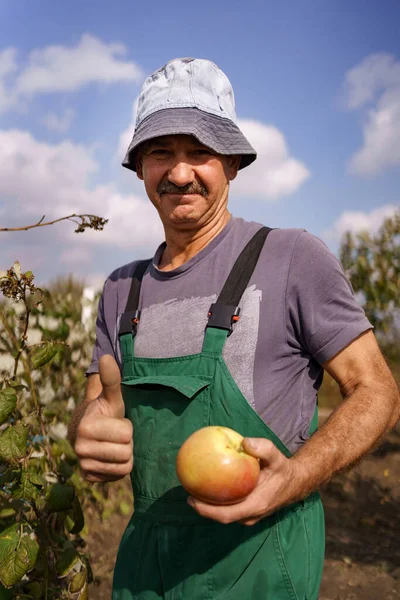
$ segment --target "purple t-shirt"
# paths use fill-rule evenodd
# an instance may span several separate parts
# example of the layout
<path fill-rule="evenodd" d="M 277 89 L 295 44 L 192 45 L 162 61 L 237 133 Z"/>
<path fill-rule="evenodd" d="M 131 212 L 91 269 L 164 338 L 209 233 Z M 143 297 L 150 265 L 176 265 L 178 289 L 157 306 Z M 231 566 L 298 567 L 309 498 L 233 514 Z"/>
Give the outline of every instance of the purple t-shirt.
<path fill-rule="evenodd" d="M 276 229 L 269 234 L 253 274 L 240 302 L 241 316 L 225 345 L 223 355 L 231 374 L 250 405 L 294 454 L 307 439 L 323 374 L 322 364 L 335 355 L 363 332 L 372 327 L 358 303 L 339 262 L 322 241 L 302 229 Z M 157 268 L 165 243 L 160 245 L 143 279 L 140 300 L 141 318 L 135 343 L 135 354 L 140 357 L 168 358 L 201 352 L 209 307 L 217 298 L 238 255 L 261 225 L 232 217 L 223 230 L 200 252 L 178 268 L 170 271 L 162 271 Z M 132 262 L 114 271 L 107 280 L 99 303 L 96 342 L 88 374 L 98 372 L 98 358 L 104 354 L 113 354 L 120 364 L 120 352 L 117 333 L 120 317 L 125 309 L 132 276 L 136 263 Z"/>

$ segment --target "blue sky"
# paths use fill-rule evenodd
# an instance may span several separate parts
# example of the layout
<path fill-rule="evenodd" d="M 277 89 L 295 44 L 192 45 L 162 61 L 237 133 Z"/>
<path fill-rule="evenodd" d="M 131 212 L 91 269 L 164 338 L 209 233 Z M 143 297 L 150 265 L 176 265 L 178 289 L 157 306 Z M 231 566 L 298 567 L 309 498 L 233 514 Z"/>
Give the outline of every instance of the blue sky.
<path fill-rule="evenodd" d="M 157 0 L 147 4 L 123 0 L 57 3 L 44 0 L 0 0 L 0 223 L 4 226 L 27 225 L 46 215 L 50 220 L 71 212 L 91 212 L 111 218 L 106 231 L 76 236 L 68 223 L 26 233 L 1 234 L 0 269 L 5 269 L 18 257 L 24 269 L 33 269 L 40 281 L 69 272 L 96 284 L 118 265 L 153 253 L 163 236 L 155 212 L 147 200 L 141 182 L 119 165 L 121 155 L 133 132 L 133 105 L 145 77 L 172 58 L 187 56 L 212 59 L 228 76 L 234 88 L 239 124 L 259 153 L 257 163 L 239 175 L 231 190 L 230 205 L 233 214 L 275 227 L 301 227 L 322 238 L 335 253 L 343 230 L 374 229 L 399 206 L 400 162 L 400 4 L 396 1 L 359 0 L 326 2 L 321 0 L 222 2 L 185 3 L 181 0 L 168 3 Z"/>

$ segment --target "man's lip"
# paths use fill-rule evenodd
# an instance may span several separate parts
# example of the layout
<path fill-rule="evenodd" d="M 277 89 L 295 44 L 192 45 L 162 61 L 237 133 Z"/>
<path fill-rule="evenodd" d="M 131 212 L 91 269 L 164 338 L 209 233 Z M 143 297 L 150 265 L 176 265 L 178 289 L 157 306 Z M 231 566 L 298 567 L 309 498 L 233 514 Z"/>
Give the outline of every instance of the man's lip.
<path fill-rule="evenodd" d="M 179 195 L 192 195 L 197 194 L 192 192 L 181 193 L 183 192 L 178 192 L 162 191 L 161 194 Z"/>
<path fill-rule="evenodd" d="M 196 193 L 189 193 L 185 194 L 172 192 L 164 192 L 160 195 L 165 195 L 182 198 L 190 198 L 194 196 L 199 196 L 202 194 Z"/>

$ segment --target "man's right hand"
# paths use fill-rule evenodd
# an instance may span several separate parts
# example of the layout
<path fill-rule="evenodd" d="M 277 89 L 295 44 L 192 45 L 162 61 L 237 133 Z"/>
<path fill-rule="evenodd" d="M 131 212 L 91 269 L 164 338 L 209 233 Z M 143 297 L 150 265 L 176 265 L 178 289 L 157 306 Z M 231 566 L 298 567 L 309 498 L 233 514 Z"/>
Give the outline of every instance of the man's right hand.
<path fill-rule="evenodd" d="M 133 430 L 132 423 L 124 417 L 125 409 L 121 391 L 121 378 L 119 368 L 114 358 L 109 355 L 103 355 L 99 361 L 99 372 L 102 389 L 100 396 L 89 403 L 78 426 L 74 448 L 79 460 L 81 471 L 87 481 L 96 482 L 114 481 L 122 478 L 130 473 L 133 467 Z"/>

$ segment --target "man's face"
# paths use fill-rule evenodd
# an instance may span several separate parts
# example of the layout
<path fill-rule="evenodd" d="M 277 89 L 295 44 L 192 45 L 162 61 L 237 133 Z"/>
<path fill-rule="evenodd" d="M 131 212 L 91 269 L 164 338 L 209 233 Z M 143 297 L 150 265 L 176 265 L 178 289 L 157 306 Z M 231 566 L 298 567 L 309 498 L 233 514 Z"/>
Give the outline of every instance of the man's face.
<path fill-rule="evenodd" d="M 237 173 L 240 160 L 239 156 L 225 156 L 217 154 L 196 140 L 192 135 L 172 135 L 153 139 L 144 145 L 143 151 L 138 153 L 136 168 L 138 177 L 143 180 L 149 198 L 156 208 L 164 225 L 186 229 L 201 226 L 224 212 L 228 198 L 229 182 L 234 179 Z"/>

